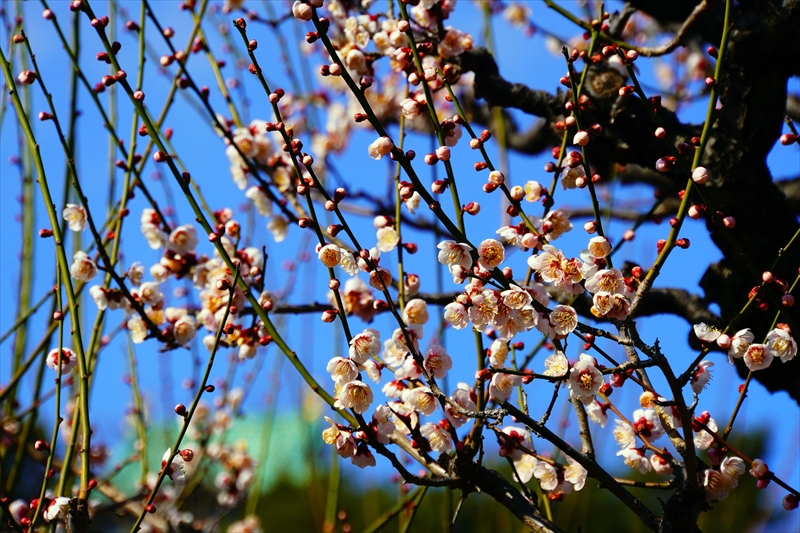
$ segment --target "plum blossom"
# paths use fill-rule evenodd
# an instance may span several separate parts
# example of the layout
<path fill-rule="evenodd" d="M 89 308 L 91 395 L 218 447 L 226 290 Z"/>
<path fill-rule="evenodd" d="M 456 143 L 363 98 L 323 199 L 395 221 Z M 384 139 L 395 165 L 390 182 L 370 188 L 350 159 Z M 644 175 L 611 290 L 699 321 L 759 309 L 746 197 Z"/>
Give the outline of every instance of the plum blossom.
<path fill-rule="evenodd" d="M 495 339 L 490 346 L 489 351 L 489 361 L 491 366 L 495 368 L 503 368 L 509 352 L 507 343 L 508 342 L 502 339 Z"/>
<path fill-rule="evenodd" d="M 128 320 L 127 324 L 127 328 L 131 336 L 132 343 L 138 344 L 142 343 L 146 338 L 148 333 L 147 326 L 142 318 L 137 315 Z"/>
<path fill-rule="evenodd" d="M 452 439 L 447 429 L 448 421 L 444 420 L 438 424 L 429 423 L 423 424 L 420 428 L 420 434 L 427 439 L 430 445 L 433 450 L 440 453 L 449 451 L 452 447 L 453 444 Z"/>
<path fill-rule="evenodd" d="M 329 423 L 329 427 L 322 432 L 323 441 L 327 444 L 334 445 L 339 456 L 344 458 L 353 456 L 356 452 L 356 441 L 350 432 L 342 430 L 331 419 L 326 416 L 325 420 Z"/>
<path fill-rule="evenodd" d="M 554 377 L 560 377 L 565 375 L 569 370 L 569 363 L 565 355 L 559 351 L 547 357 L 544 363 L 545 367 L 544 375 Z"/>
<path fill-rule="evenodd" d="M 704 429 L 702 429 L 695 434 L 694 439 L 695 447 L 699 450 L 705 450 L 709 448 L 714 441 L 714 437 L 709 432 Z M 715 433 L 718 431 L 718 427 L 714 419 L 709 417 L 705 423 L 709 430 Z M 707 413 L 702 414 L 701 419 L 706 417 Z"/>
<path fill-rule="evenodd" d="M 168 240 L 168 248 L 177 253 L 182 254 L 193 253 L 198 243 L 197 233 L 194 226 L 186 224 L 175 228 L 170 234 Z"/>
<path fill-rule="evenodd" d="M 534 470 L 534 475 L 540 482 L 541 490 L 552 491 L 557 487 L 559 483 L 557 470 L 549 463 L 541 460 L 536 463 Z"/>
<path fill-rule="evenodd" d="M 84 252 L 79 250 L 74 255 L 72 264 L 70 267 L 70 275 L 78 281 L 87 282 L 94 278 L 97 274 L 98 269 L 94 261 Z"/>
<path fill-rule="evenodd" d="M 376 231 L 377 245 L 378 250 L 384 253 L 389 252 L 395 249 L 400 241 L 399 236 L 396 230 L 388 225 L 384 227 L 380 228 Z"/>
<path fill-rule="evenodd" d="M 349 353 L 350 358 L 358 364 L 362 365 L 368 361 L 371 357 L 376 357 L 381 351 L 382 346 L 378 331 L 372 328 L 366 328 L 364 331 L 352 337 L 350 342 Z"/>
<path fill-rule="evenodd" d="M 368 150 L 369 155 L 372 159 L 379 160 L 384 156 L 390 153 L 394 146 L 392 140 L 388 137 L 380 137 L 369 145 Z"/>
<path fill-rule="evenodd" d="M 597 236 L 589 240 L 588 250 L 594 258 L 604 258 L 608 256 L 611 251 L 611 244 L 606 237 Z"/>
<path fill-rule="evenodd" d="M 70 507 L 70 499 L 66 497 L 58 497 L 51 500 L 48 506 L 43 513 L 43 518 L 48 522 L 56 520 L 67 520 Z"/>
<path fill-rule="evenodd" d="M 459 382 L 456 389 L 449 398 L 463 409 L 469 411 L 476 411 L 476 406 L 473 398 L 474 394 L 469 385 L 463 382 Z M 456 411 L 451 405 L 446 404 L 444 409 L 446 417 L 455 428 L 459 428 L 471 419 Z"/>
<path fill-rule="evenodd" d="M 191 340 L 195 338 L 196 334 L 196 322 L 194 317 L 187 314 L 178 319 L 173 326 L 173 334 L 177 343 L 182 346 L 187 346 Z"/>
<path fill-rule="evenodd" d="M 698 365 L 691 378 L 691 388 L 695 394 L 700 394 L 704 389 L 711 378 L 711 372 L 709 369 L 714 366 L 714 362 L 707 360 L 703 360 Z"/>
<path fill-rule="evenodd" d="M 466 307 L 460 303 L 456 302 L 453 302 L 445 306 L 444 320 L 450 323 L 457 330 L 466 328 L 469 323 L 469 319 Z"/>
<path fill-rule="evenodd" d="M 424 415 L 427 416 L 431 414 L 436 410 L 437 402 L 430 388 L 424 386 L 411 389 L 407 389 L 403 392 L 402 397 L 403 402 Z"/>
<path fill-rule="evenodd" d="M 581 354 L 579 360 L 575 363 L 570 371 L 568 384 L 572 397 L 579 399 L 583 404 L 589 404 L 595 400 L 595 396 L 604 382 L 602 373 L 596 368 L 594 358 L 586 354 Z"/>
<path fill-rule="evenodd" d="M 338 384 L 342 384 L 355 380 L 358 374 L 358 369 L 356 363 L 349 359 L 341 357 L 333 357 L 328 363 L 326 369 L 331 375 L 331 379 Z"/>
<path fill-rule="evenodd" d="M 362 469 L 370 466 L 374 467 L 376 463 L 375 457 L 365 443 L 361 443 L 357 446 L 356 453 L 351 458 L 351 463 Z"/>
<path fill-rule="evenodd" d="M 54 348 L 47 354 L 46 363 L 48 367 L 57 372 L 59 363 L 61 367 L 62 375 L 68 374 L 77 364 L 77 356 L 70 348 L 62 348 L 59 358 L 59 348 Z"/>
<path fill-rule="evenodd" d="M 542 185 L 539 182 L 531 180 L 524 185 L 525 199 L 528 202 L 536 202 L 540 200 L 543 189 Z"/>
<path fill-rule="evenodd" d="M 591 421 L 598 424 L 603 428 L 606 426 L 608 418 L 606 412 L 609 404 L 603 404 L 596 400 L 586 406 L 587 413 Z"/>
<path fill-rule="evenodd" d="M 549 316 L 550 323 L 555 333 L 560 336 L 565 336 L 573 331 L 577 327 L 578 321 L 577 312 L 571 306 L 563 305 L 558 305 L 554 307 Z"/>
<path fill-rule="evenodd" d="M 504 259 L 504 249 L 501 243 L 494 239 L 487 239 L 482 241 L 478 248 L 479 263 L 488 270 L 492 270 L 501 264 Z"/>
<path fill-rule="evenodd" d="M 325 267 L 332 268 L 339 264 L 341 259 L 341 252 L 339 247 L 333 244 L 329 244 L 321 247 L 318 251 L 318 257 L 320 261 Z"/>
<path fill-rule="evenodd" d="M 766 346 L 768 351 L 775 357 L 779 357 L 784 363 L 793 359 L 797 353 L 797 343 L 788 332 L 780 328 L 776 328 L 769 332 L 766 338 Z"/>
<path fill-rule="evenodd" d="M 267 228 L 270 232 L 275 242 L 278 243 L 283 242 L 288 234 L 288 221 L 283 215 L 276 215 L 271 218 L 267 224 Z"/>
<path fill-rule="evenodd" d="M 272 202 L 264 191 L 264 190 L 257 186 L 252 186 L 246 191 L 245 196 L 252 201 L 258 213 L 263 216 L 268 217 L 272 216 L 273 209 Z"/>
<path fill-rule="evenodd" d="M 650 461 L 647 457 L 642 449 L 638 448 L 627 448 L 619 451 L 616 455 L 623 457 L 625 464 L 643 474 L 647 473 L 651 470 L 652 466 Z"/>
<path fill-rule="evenodd" d="M 614 437 L 619 446 L 624 449 L 633 448 L 636 444 L 636 436 L 632 427 L 628 423 L 618 419 L 615 419 L 616 425 L 613 431 Z"/>
<path fill-rule="evenodd" d="M 651 441 L 657 440 L 664 435 L 665 431 L 657 415 L 653 409 L 639 409 L 633 412 L 632 420 L 634 432 L 639 435 Z"/>
<path fill-rule="evenodd" d="M 186 463 L 180 453 L 177 453 L 168 466 L 166 461 L 169 461 L 172 454 L 171 448 L 168 448 L 163 455 L 161 463 L 161 468 L 166 470 L 166 475 L 175 482 L 176 485 L 181 486 L 185 485 L 187 470 Z"/>
<path fill-rule="evenodd" d="M 720 501 L 726 499 L 730 489 L 726 479 L 721 473 L 715 470 L 707 469 L 704 473 L 704 485 L 708 499 L 714 501 Z"/>
<path fill-rule="evenodd" d="M 731 489 L 735 489 L 738 485 L 739 477 L 745 473 L 746 467 L 743 460 L 736 456 L 727 456 L 722 461 L 720 465 L 720 472 L 723 476 Z"/>
<path fill-rule="evenodd" d="M 85 209 L 81 206 L 74 204 L 66 204 L 66 205 L 62 213 L 63 219 L 67 222 L 68 228 L 72 231 L 77 232 L 84 231 L 86 227 L 87 215 Z"/>
<path fill-rule="evenodd" d="M 489 396 L 498 401 L 506 401 L 511 395 L 513 388 L 521 384 L 522 378 L 518 375 L 508 374 L 500 372 L 496 372 L 492 377 L 488 388 Z"/>
<path fill-rule="evenodd" d="M 750 345 L 754 340 L 754 334 L 748 329 L 741 329 L 731 339 L 731 344 L 728 350 L 728 357 L 730 364 L 734 364 L 734 358 L 742 358 Z"/>
<path fill-rule="evenodd" d="M 437 344 L 433 344 L 428 350 L 424 357 L 424 368 L 437 379 L 441 379 L 445 377 L 446 373 L 452 368 L 452 359 L 446 352 L 444 348 Z"/>
<path fill-rule="evenodd" d="M 588 474 L 587 470 L 580 465 L 577 461 L 568 456 L 567 459 L 568 465 L 564 471 L 564 479 L 573 484 L 575 491 L 580 491 L 584 486 Z"/>
<path fill-rule="evenodd" d="M 713 342 L 722 334 L 719 330 L 712 326 L 710 326 L 704 323 L 701 323 L 693 325 L 693 329 L 695 334 L 701 341 L 708 342 Z"/>
<path fill-rule="evenodd" d="M 403 319 L 407 324 L 418 325 L 423 325 L 427 323 L 429 319 L 428 309 L 427 303 L 423 300 L 419 298 L 415 298 L 408 301 L 403 311 Z"/>
<path fill-rule="evenodd" d="M 438 254 L 438 262 L 444 265 L 457 265 L 467 269 L 471 268 L 473 261 L 470 253 L 473 249 L 470 245 L 461 243 L 451 240 L 444 240 L 437 247 L 440 251 Z"/>
<path fill-rule="evenodd" d="M 773 353 L 765 344 L 750 344 L 743 356 L 745 364 L 751 372 L 764 369 L 770 366 L 774 357 Z"/>
<path fill-rule="evenodd" d="M 502 292 L 501 293 L 503 304 L 512 309 L 521 309 L 531 304 L 533 299 L 532 295 L 526 290 L 514 284 L 510 284 L 510 289 Z"/>
<path fill-rule="evenodd" d="M 338 408 L 352 408 L 355 413 L 362 414 L 368 409 L 373 400 L 373 394 L 369 385 L 361 381 L 354 380 L 345 383 L 339 392 L 334 406 Z"/>

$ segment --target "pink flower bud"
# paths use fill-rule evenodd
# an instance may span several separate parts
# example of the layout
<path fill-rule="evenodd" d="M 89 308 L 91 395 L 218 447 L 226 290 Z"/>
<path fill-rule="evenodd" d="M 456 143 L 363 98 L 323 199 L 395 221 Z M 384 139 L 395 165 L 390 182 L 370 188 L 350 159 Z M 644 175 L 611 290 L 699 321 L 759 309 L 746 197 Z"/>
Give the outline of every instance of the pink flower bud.
<path fill-rule="evenodd" d="M 795 299 L 793 295 L 789 294 L 786 294 L 781 297 L 781 302 L 783 306 L 789 308 L 789 307 L 793 307 L 795 303 Z"/>
<path fill-rule="evenodd" d="M 495 170 L 490 173 L 488 178 L 488 182 L 496 186 L 501 186 L 504 182 L 504 176 L 502 172 Z"/>
<path fill-rule="evenodd" d="M 446 146 L 440 146 L 440 147 L 436 149 L 436 155 L 440 161 L 449 161 L 450 157 L 450 149 Z"/>
<path fill-rule="evenodd" d="M 624 241 L 631 241 L 635 238 L 635 234 L 634 230 L 628 229 L 630 230 L 626 230 L 623 234 L 622 237 Z"/>
<path fill-rule="evenodd" d="M 726 334 L 721 334 L 716 340 L 717 345 L 721 348 L 724 349 L 728 349 L 730 346 L 732 342 L 731 338 Z"/>
<path fill-rule="evenodd" d="M 406 33 L 410 28 L 410 24 L 405 20 L 401 20 L 397 22 L 397 28 L 399 32 Z"/>
<path fill-rule="evenodd" d="M 655 131 L 655 137 L 659 139 L 662 139 L 666 137 L 666 130 L 662 127 L 658 127 Z"/>
<path fill-rule="evenodd" d="M 587 233 L 591 234 L 595 233 L 597 229 L 597 225 L 595 221 L 593 220 L 591 221 L 587 221 L 584 225 L 584 229 Z"/>
<path fill-rule="evenodd" d="M 532 233 L 526 233 L 521 240 L 522 245 L 529 249 L 533 249 L 537 247 L 539 243 L 539 237 Z"/>
<path fill-rule="evenodd" d="M 798 499 L 795 495 L 790 493 L 785 496 L 782 501 L 783 508 L 789 511 L 794 510 L 798 508 Z"/>
<path fill-rule="evenodd" d="M 736 222 L 733 216 L 728 216 L 724 218 L 722 222 L 725 227 L 729 229 L 733 229 L 736 225 Z"/>
<path fill-rule="evenodd" d="M 525 193 L 524 189 L 520 186 L 515 186 L 511 188 L 509 192 L 512 199 L 516 201 L 520 201 L 525 195 Z"/>
<path fill-rule="evenodd" d="M 474 216 L 479 214 L 481 208 L 478 202 L 470 202 L 462 208 L 462 211 L 470 215 Z"/>
<path fill-rule="evenodd" d="M 337 312 L 336 312 L 332 310 L 327 310 L 323 312 L 321 316 L 321 320 L 326 323 L 332 323 L 336 318 Z"/>

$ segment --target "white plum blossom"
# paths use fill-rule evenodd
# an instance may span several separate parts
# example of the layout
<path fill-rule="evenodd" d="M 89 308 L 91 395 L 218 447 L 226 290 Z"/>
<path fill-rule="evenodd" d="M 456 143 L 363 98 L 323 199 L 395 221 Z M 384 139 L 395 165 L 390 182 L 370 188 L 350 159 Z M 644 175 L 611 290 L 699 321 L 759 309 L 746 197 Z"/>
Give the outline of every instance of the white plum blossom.
<path fill-rule="evenodd" d="M 467 308 L 463 305 L 457 302 L 451 302 L 444 307 L 444 319 L 452 325 L 454 329 L 463 329 L 469 325 L 469 316 L 467 313 Z"/>
<path fill-rule="evenodd" d="M 538 460 L 534 468 L 534 475 L 540 482 L 541 490 L 548 491 L 553 491 L 559 484 L 557 471 L 551 464 L 545 461 Z"/>
<path fill-rule="evenodd" d="M 452 368 L 452 360 L 443 347 L 437 344 L 432 344 L 424 356 L 424 368 L 437 379 L 443 379 L 448 371 Z"/>
<path fill-rule="evenodd" d="M 512 309 L 521 309 L 531 304 L 533 299 L 531 293 L 515 284 L 511 284 L 509 290 L 501 292 L 503 304 Z"/>
<path fill-rule="evenodd" d="M 619 451 L 616 455 L 623 457 L 625 464 L 643 474 L 648 473 L 652 468 L 651 462 L 647 457 L 642 449 L 638 448 L 627 448 Z"/>
<path fill-rule="evenodd" d="M 615 419 L 616 425 L 613 431 L 614 438 L 620 447 L 624 449 L 633 448 L 636 444 L 636 436 L 632 427 L 628 423 L 618 419 Z"/>
<path fill-rule="evenodd" d="M 329 244 L 321 247 L 318 251 L 318 258 L 323 265 L 328 268 L 332 268 L 339 264 L 341 259 L 341 252 L 339 247 L 333 244 Z"/>
<path fill-rule="evenodd" d="M 559 351 L 547 357 L 544 362 L 545 368 L 544 375 L 554 377 L 560 377 L 565 375 L 569 370 L 569 363 L 565 355 Z"/>
<path fill-rule="evenodd" d="M 603 428 L 606 426 L 608 419 L 606 411 L 607 404 L 602 404 L 596 400 L 586 406 L 586 410 L 589 417 L 591 421 L 598 424 Z"/>
<path fill-rule="evenodd" d="M 723 476 L 731 489 L 735 489 L 738 485 L 739 477 L 745 473 L 746 467 L 743 460 L 736 456 L 727 456 L 722 461 L 720 465 L 720 472 Z"/>
<path fill-rule="evenodd" d="M 175 228 L 170 234 L 168 240 L 168 248 L 177 253 L 182 254 L 193 253 L 198 243 L 197 233 L 193 225 L 186 224 Z"/>
<path fill-rule="evenodd" d="M 742 358 L 752 342 L 753 342 L 755 337 L 749 329 L 741 329 L 731 339 L 731 344 L 728 350 L 728 357 L 730 364 L 734 364 L 734 358 Z"/>
<path fill-rule="evenodd" d="M 608 256 L 612 249 L 611 244 L 608 239 L 604 237 L 599 236 L 592 238 L 589 242 L 588 249 L 592 256 L 596 258 L 604 258 Z"/>
<path fill-rule="evenodd" d="M 449 451 L 453 446 L 452 438 L 446 428 L 447 421 L 445 419 L 444 423 L 436 424 L 429 423 L 423 424 L 420 428 L 420 434 L 428 440 L 432 450 L 440 453 Z"/>
<path fill-rule="evenodd" d="M 384 156 L 390 153 L 394 145 L 392 141 L 389 137 L 379 137 L 368 146 L 368 154 L 372 159 L 379 160 Z"/>
<path fill-rule="evenodd" d="M 518 375 L 508 374 L 500 372 L 496 372 L 492 377 L 488 389 L 490 397 L 498 401 L 506 401 L 511 395 L 513 391 L 513 388 L 521 384 L 522 377 Z"/>
<path fill-rule="evenodd" d="M 424 386 L 411 389 L 407 389 L 403 391 L 402 398 L 403 402 L 426 416 L 430 415 L 435 411 L 438 404 L 430 388 Z"/>
<path fill-rule="evenodd" d="M 773 353 L 765 344 L 754 344 L 749 345 L 743 356 L 744 362 L 750 371 L 755 371 L 764 369 L 770 366 L 774 357 Z"/>
<path fill-rule="evenodd" d="M 187 470 L 186 463 L 180 453 L 177 453 L 168 466 L 167 463 L 172 455 L 171 448 L 168 448 L 162 457 L 161 468 L 166 470 L 166 475 L 175 482 L 176 485 L 181 486 L 185 485 Z"/>
<path fill-rule="evenodd" d="M 594 358 L 586 354 L 581 354 L 579 360 L 575 363 L 570 371 L 568 383 L 571 395 L 585 404 L 589 404 L 595 400 L 595 396 L 604 382 L 602 373 L 597 369 Z"/>
<path fill-rule="evenodd" d="M 331 375 L 331 379 L 338 384 L 343 384 L 355 380 L 358 374 L 358 368 L 355 362 L 350 359 L 341 357 L 334 357 L 327 364 L 326 369 Z"/>
<path fill-rule="evenodd" d="M 400 239 L 396 230 L 388 225 L 377 230 L 376 234 L 378 250 L 384 253 L 394 250 L 398 244 Z"/>
<path fill-rule="evenodd" d="M 54 348 L 47 354 L 46 363 L 48 367 L 57 372 L 60 363 L 62 375 L 68 374 L 73 368 L 77 366 L 77 356 L 70 348 L 62 348 L 60 358 L 59 356 L 59 348 Z"/>
<path fill-rule="evenodd" d="M 182 346 L 187 346 L 191 340 L 195 338 L 196 334 L 196 322 L 193 316 L 186 314 L 176 321 L 173 326 L 173 331 L 176 342 Z"/>
<path fill-rule="evenodd" d="M 708 342 L 713 342 L 722 334 L 719 330 L 712 326 L 710 326 L 704 323 L 694 324 L 693 329 L 695 334 L 701 341 Z"/>
<path fill-rule="evenodd" d="M 711 378 L 711 372 L 709 369 L 714 366 L 714 362 L 707 360 L 703 360 L 698 365 L 691 378 L 691 388 L 695 394 L 700 394 L 704 389 Z"/>
<path fill-rule="evenodd" d="M 44 521 L 51 522 L 55 520 L 67 520 L 70 507 L 70 499 L 66 497 L 58 497 L 52 499 L 49 503 L 48 507 L 44 510 L 43 515 Z"/>
<path fill-rule="evenodd" d="M 62 213 L 63 219 L 67 222 L 68 228 L 72 231 L 77 232 L 84 231 L 86 227 L 87 213 L 83 207 L 75 204 L 66 204 L 66 205 Z"/>
<path fill-rule="evenodd" d="M 334 406 L 338 408 L 352 408 L 355 413 L 362 414 L 368 409 L 373 400 L 373 394 L 369 385 L 361 381 L 350 381 L 344 384 L 339 392 Z"/>
<path fill-rule="evenodd" d="M 429 319 L 428 308 L 427 303 L 423 300 L 419 298 L 415 298 L 408 301 L 403 311 L 403 319 L 405 323 L 415 325 L 423 325 L 427 323 Z"/>
<path fill-rule="evenodd" d="M 725 477 L 719 472 L 715 470 L 707 469 L 704 473 L 704 485 L 708 499 L 712 501 L 719 501 L 723 500 L 728 496 L 730 488 Z"/>
<path fill-rule="evenodd" d="M 283 215 L 276 215 L 271 218 L 267 224 L 267 228 L 272 235 L 274 241 L 277 243 L 283 242 L 288 234 L 288 221 Z"/>
<path fill-rule="evenodd" d="M 714 437 L 709 432 L 702 428 L 700 431 L 695 434 L 694 439 L 695 447 L 699 450 L 705 450 L 709 448 L 714 441 Z M 713 418 L 708 418 L 706 425 L 712 432 L 716 433 L 718 429 L 718 426 Z"/>
<path fill-rule="evenodd" d="M 131 339 L 134 344 L 140 344 L 146 339 L 148 332 L 147 326 L 144 321 L 140 316 L 136 315 L 129 319 L 127 323 L 127 328 L 131 336 Z"/>
<path fill-rule="evenodd" d="M 524 186 L 525 198 L 526 202 L 536 202 L 540 200 L 542 194 L 543 188 L 539 182 L 531 180 L 526 182 Z"/>
<path fill-rule="evenodd" d="M 504 249 L 502 244 L 498 241 L 494 239 L 487 239 L 482 241 L 478 248 L 479 263 L 488 270 L 492 270 L 501 264 L 504 259 Z"/>
<path fill-rule="evenodd" d="M 555 333 L 560 336 L 565 336 L 572 332 L 577 327 L 578 321 L 577 312 L 571 306 L 565 305 L 558 305 L 554 307 L 549 316 L 550 323 Z"/>
<path fill-rule="evenodd" d="M 78 281 L 87 282 L 93 279 L 97 274 L 98 269 L 94 261 L 84 252 L 79 250 L 73 255 L 73 262 L 70 268 L 70 275 Z"/>
<path fill-rule="evenodd" d="M 440 251 L 438 254 L 438 262 L 444 265 L 458 265 L 466 269 L 471 268 L 473 261 L 470 253 L 473 249 L 470 245 L 461 243 L 451 240 L 444 240 L 437 247 Z"/>
<path fill-rule="evenodd" d="M 476 411 L 476 406 L 473 397 L 474 394 L 469 385 L 463 382 L 459 382 L 456 389 L 449 398 L 464 410 L 471 411 Z M 446 404 L 444 409 L 446 417 L 453 426 L 453 427 L 458 428 L 462 426 L 470 420 L 469 418 L 455 410 L 450 404 Z"/>
<path fill-rule="evenodd" d="M 568 465 L 564 470 L 564 479 L 572 484 L 575 491 L 580 491 L 584 486 L 588 474 L 587 470 L 576 461 L 568 456 L 567 459 Z"/>
<path fill-rule="evenodd" d="M 507 341 L 500 339 L 495 339 L 490 346 L 489 351 L 489 361 L 491 366 L 495 368 L 503 368 L 505 365 L 505 361 L 509 352 Z"/>
<path fill-rule="evenodd" d="M 797 353 L 797 343 L 788 332 L 780 328 L 776 328 L 769 332 L 766 338 L 766 347 L 773 356 L 780 358 L 783 363 L 787 362 L 793 359 Z"/>
<path fill-rule="evenodd" d="M 376 357 L 381 351 L 382 346 L 378 331 L 372 328 L 368 328 L 351 338 L 349 350 L 349 355 L 352 360 L 358 364 L 362 365 L 368 361 L 371 357 Z"/>

